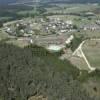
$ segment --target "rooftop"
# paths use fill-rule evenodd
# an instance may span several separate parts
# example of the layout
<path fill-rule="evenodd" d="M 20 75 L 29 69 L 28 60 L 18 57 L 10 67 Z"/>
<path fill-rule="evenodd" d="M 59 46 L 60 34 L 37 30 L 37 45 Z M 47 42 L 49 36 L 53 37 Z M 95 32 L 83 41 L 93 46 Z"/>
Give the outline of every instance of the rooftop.
<path fill-rule="evenodd" d="M 59 51 L 65 47 L 62 45 L 50 45 L 46 48 L 51 51 L 57 51 L 55 52 Z"/>

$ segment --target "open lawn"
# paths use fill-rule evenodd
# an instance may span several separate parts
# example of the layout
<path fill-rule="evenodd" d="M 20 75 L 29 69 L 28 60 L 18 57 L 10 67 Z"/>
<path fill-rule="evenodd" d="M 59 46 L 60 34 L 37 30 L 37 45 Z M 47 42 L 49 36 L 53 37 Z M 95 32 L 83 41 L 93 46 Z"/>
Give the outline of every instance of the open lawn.
<path fill-rule="evenodd" d="M 83 46 L 83 51 L 85 55 L 87 58 L 87 59 L 92 67 L 94 67 L 100 69 L 100 40 L 87 40 L 85 44 Z"/>

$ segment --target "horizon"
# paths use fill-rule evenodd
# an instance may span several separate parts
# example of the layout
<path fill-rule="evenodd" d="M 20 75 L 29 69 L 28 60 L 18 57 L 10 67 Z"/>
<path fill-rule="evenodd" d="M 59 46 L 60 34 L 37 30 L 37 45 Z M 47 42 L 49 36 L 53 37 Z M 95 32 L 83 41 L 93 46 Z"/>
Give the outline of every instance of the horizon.
<path fill-rule="evenodd" d="M 63 3 L 63 2 L 70 3 L 100 3 L 100 0 L 40 0 L 40 2 L 48 2 L 46 3 L 51 2 L 53 2 L 51 3 L 55 2 L 58 3 L 56 2 L 60 3 L 58 2 Z M 7 5 L 11 3 L 18 3 L 23 2 L 27 2 L 27 0 L 8 0 L 10 1 L 6 0 L 0 0 L 0 5 Z M 28 0 L 28 2 L 32 2 L 37 0 Z"/>

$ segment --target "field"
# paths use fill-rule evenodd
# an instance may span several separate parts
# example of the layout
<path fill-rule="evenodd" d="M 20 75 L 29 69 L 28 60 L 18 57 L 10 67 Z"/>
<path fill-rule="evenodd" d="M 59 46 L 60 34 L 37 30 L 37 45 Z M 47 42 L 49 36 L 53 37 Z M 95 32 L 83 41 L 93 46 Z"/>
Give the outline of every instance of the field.
<path fill-rule="evenodd" d="M 86 38 L 91 38 L 89 39 L 96 38 L 100 38 L 100 30 L 90 31 L 92 30 L 85 30 L 87 31 L 82 30 L 79 32 L 73 33 L 77 36 L 79 36 L 81 34 Z"/>
<path fill-rule="evenodd" d="M 24 40 L 21 40 L 13 39 L 15 37 L 9 35 L 6 33 L 1 29 L 0 30 L 0 41 L 5 41 L 7 43 L 15 45 L 23 48 L 25 46 L 29 45 L 29 42 Z M 9 38 L 13 38 L 11 39 Z"/>
<path fill-rule="evenodd" d="M 86 31 L 85 34 L 88 38 L 100 38 L 100 30 L 97 30 L 93 31 Z M 84 32 L 83 31 L 83 33 L 84 33 Z"/>
<path fill-rule="evenodd" d="M 59 4 L 61 5 L 57 4 L 56 6 L 48 8 L 46 8 L 48 14 L 49 13 L 77 13 L 89 11 L 93 11 L 94 9 L 98 8 L 98 5 L 90 4 L 61 4 L 63 5 Z"/>
<path fill-rule="evenodd" d="M 6 41 L 6 43 L 14 45 L 22 48 L 29 45 L 29 42 L 24 40 L 10 40 Z"/>
<path fill-rule="evenodd" d="M 46 12 L 45 12 L 47 15 L 51 15 L 47 17 L 53 17 L 58 18 L 58 17 L 63 19 L 64 20 L 72 20 L 76 26 L 77 25 L 79 27 L 82 25 L 87 24 L 91 24 L 95 23 L 96 20 L 100 18 L 100 15 L 99 14 L 95 14 L 95 10 L 98 9 L 100 9 L 100 6 L 95 4 L 57 4 L 55 5 L 51 6 L 53 7 L 48 7 L 46 8 L 45 6 Z M 90 16 L 87 14 L 92 13 L 93 13 L 93 16 Z"/>
<path fill-rule="evenodd" d="M 96 96 L 98 98 L 100 98 L 100 79 L 95 77 L 95 80 L 94 78 L 90 78 L 87 82 L 83 83 L 83 86 L 89 95 L 91 95 L 91 97 Z"/>
<path fill-rule="evenodd" d="M 86 42 L 83 46 L 83 51 L 85 55 L 87 58 L 87 59 L 92 67 L 94 67 L 100 69 L 100 40 L 90 40 L 86 41 Z"/>
<path fill-rule="evenodd" d="M 67 20 L 72 20 L 74 24 L 78 26 L 79 28 L 81 25 L 88 24 L 90 23 L 91 24 L 95 22 L 96 20 L 96 16 L 92 17 L 90 21 L 87 17 L 85 17 L 74 15 L 53 15 L 51 16 L 47 16 L 47 18 L 58 18 L 62 19 L 66 21 Z"/>
<path fill-rule="evenodd" d="M 79 69 L 81 70 L 85 70 L 89 71 L 89 69 L 84 59 L 82 58 L 73 56 L 73 57 L 70 58 L 71 63 Z"/>
<path fill-rule="evenodd" d="M 8 34 L 3 31 L 2 30 L 1 28 L 0 31 L 0 41 L 4 39 L 6 39 L 10 37 Z"/>

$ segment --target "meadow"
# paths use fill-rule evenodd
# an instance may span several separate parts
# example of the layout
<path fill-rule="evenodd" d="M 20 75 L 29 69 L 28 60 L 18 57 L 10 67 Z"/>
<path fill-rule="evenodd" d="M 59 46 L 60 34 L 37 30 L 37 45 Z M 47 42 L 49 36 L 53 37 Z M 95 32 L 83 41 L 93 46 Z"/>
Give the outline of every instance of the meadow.
<path fill-rule="evenodd" d="M 92 67 L 94 67 L 100 69 L 100 40 L 90 40 L 86 41 L 86 42 L 83 47 L 83 51 L 85 55 L 87 58 L 87 59 Z"/>

